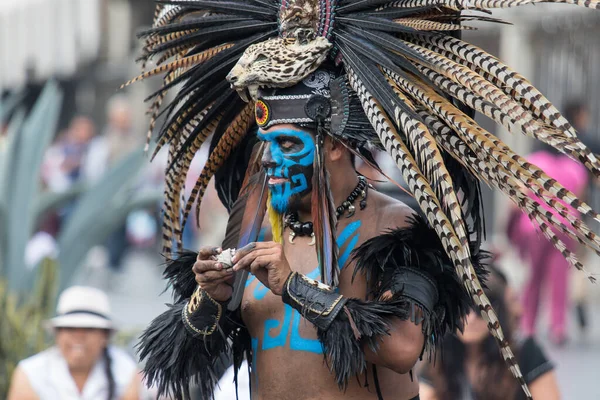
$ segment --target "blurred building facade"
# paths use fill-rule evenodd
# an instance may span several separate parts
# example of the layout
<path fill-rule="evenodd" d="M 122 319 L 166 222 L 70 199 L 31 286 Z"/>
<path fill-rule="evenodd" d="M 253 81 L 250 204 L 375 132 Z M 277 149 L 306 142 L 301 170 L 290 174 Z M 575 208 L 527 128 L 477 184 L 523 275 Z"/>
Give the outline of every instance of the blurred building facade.
<path fill-rule="evenodd" d="M 0 7 L 0 92 L 28 87 L 32 91 L 50 77 L 57 78 L 65 91 L 65 102 L 60 126 L 65 127 L 74 115 L 85 114 L 98 123 L 105 119 L 104 105 L 118 90 L 120 85 L 138 72 L 135 61 L 140 49 L 135 33 L 152 22 L 154 11 L 154 2 L 150 0 L 2 0 Z M 570 6 L 541 4 L 494 12 L 493 16 L 513 24 L 488 23 L 477 26 L 478 30 L 464 32 L 465 39 L 482 47 L 528 78 L 560 109 L 571 98 L 583 99 L 589 106 L 592 118 L 590 134 L 599 140 L 600 110 L 600 47 L 596 44 L 600 33 L 600 14 Z M 152 84 L 144 83 L 127 88 L 129 98 L 135 106 L 133 117 L 134 131 L 143 133 L 146 121 L 143 99 L 155 89 Z M 502 231 L 502 220 L 508 205 L 507 201 L 499 195 L 486 192 L 484 197 L 489 232 Z M 533 149 L 533 142 L 527 138 L 509 135 L 490 121 L 482 120 L 483 126 L 497 134 L 518 153 L 526 154 Z"/>

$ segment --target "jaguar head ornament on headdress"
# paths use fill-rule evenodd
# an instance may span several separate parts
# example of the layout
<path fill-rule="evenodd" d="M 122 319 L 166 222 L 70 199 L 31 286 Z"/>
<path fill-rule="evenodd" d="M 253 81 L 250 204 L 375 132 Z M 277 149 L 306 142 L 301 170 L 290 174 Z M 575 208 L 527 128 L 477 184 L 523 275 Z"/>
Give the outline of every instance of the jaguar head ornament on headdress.
<path fill-rule="evenodd" d="M 252 45 L 247 49 L 227 76 L 227 80 L 231 83 L 231 87 L 235 89 L 244 101 L 256 100 L 259 88 L 277 88 L 288 87 L 297 83 L 309 74 L 315 71 L 326 59 L 331 43 L 323 37 L 319 37 L 303 44 L 298 39 L 273 38 L 266 41 Z"/>
<path fill-rule="evenodd" d="M 599 1 L 531 0 L 473 0 L 469 2 L 444 0 L 160 0 L 153 27 L 144 32 L 143 65 L 153 58 L 157 66 L 130 82 L 162 74 L 162 87 L 151 96 L 151 135 L 167 91 L 176 87 L 177 92 L 165 109 L 166 120 L 158 132 L 157 149 L 169 145 L 163 232 L 165 252 L 170 253 L 173 239 L 180 239 L 185 222 L 194 204 L 198 212 L 202 196 L 211 178 L 216 175 L 216 189 L 229 207 L 237 197 L 241 181 L 245 181 L 245 167 L 235 163 L 241 152 L 250 153 L 253 142 L 248 140 L 258 128 L 287 119 L 304 119 L 322 134 L 346 140 L 352 152 L 362 147 L 382 147 L 392 157 L 431 227 L 436 231 L 460 279 L 503 348 L 502 354 L 530 397 L 495 315 L 472 266 L 468 232 L 481 226 L 477 197 L 479 180 L 505 193 L 522 209 L 575 268 L 584 268 L 554 232 L 553 227 L 600 254 L 600 240 L 586 224 L 571 213 L 572 209 L 600 221 L 600 215 L 473 120 L 471 110 L 483 114 L 514 133 L 532 137 L 583 163 L 596 177 L 600 177 L 600 162 L 578 138 L 574 129 L 536 88 L 498 59 L 459 38 L 466 20 L 495 21 L 477 12 L 541 2 L 572 3 L 589 8 L 600 8 Z M 329 96 L 297 98 L 283 92 L 296 85 L 305 86 L 326 62 L 336 68 Z M 185 205 L 180 202 L 192 157 L 211 136 L 209 157 Z M 325 276 L 328 284 L 336 283 L 334 274 Z M 307 112 L 301 106 L 317 106 Z M 467 17 L 462 10 L 473 10 Z"/>

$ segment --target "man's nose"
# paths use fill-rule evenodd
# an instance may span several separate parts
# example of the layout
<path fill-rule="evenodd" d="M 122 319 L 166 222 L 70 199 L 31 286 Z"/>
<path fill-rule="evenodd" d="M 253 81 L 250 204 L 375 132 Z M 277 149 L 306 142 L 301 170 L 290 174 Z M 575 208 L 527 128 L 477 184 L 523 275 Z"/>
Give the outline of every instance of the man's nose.
<path fill-rule="evenodd" d="M 274 168 L 277 164 L 277 162 L 273 157 L 272 153 L 270 149 L 270 144 L 265 147 L 261 161 L 263 166 L 263 168 Z"/>

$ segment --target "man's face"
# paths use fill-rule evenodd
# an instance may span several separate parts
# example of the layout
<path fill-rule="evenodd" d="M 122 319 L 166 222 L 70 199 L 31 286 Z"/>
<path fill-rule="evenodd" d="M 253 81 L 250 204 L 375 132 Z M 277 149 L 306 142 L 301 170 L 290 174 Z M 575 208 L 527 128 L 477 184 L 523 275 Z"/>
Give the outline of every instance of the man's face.
<path fill-rule="evenodd" d="M 293 125 L 284 124 L 274 126 L 266 130 L 259 129 L 258 138 L 267 144 L 263 155 L 262 162 L 267 174 L 269 187 L 271 195 L 271 205 L 278 212 L 283 214 L 289 209 L 297 208 L 302 198 L 311 193 L 312 187 L 313 165 L 315 149 L 315 144 L 313 135 L 307 131 Z"/>

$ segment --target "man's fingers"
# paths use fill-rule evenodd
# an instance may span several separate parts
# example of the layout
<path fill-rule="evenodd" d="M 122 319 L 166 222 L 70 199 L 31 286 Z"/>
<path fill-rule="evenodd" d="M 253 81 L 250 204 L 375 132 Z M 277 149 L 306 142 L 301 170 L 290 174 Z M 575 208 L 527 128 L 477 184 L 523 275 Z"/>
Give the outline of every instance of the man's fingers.
<path fill-rule="evenodd" d="M 236 271 L 243 269 L 247 269 L 249 266 L 257 257 L 266 256 L 273 254 L 273 250 L 269 248 L 261 249 L 252 251 L 251 253 L 246 255 L 237 261 L 234 265 L 233 269 Z"/>
<path fill-rule="evenodd" d="M 250 264 L 249 269 L 250 267 L 250 272 L 254 275 L 256 275 L 260 269 L 264 268 L 270 263 L 271 259 L 271 257 L 267 255 L 263 255 L 263 256 L 256 257 Z"/>
<path fill-rule="evenodd" d="M 218 271 L 223 269 L 222 263 L 216 261 L 210 260 L 203 260 L 201 261 L 197 261 L 192 268 L 194 273 L 199 274 L 206 273 L 204 272 L 211 271 Z"/>
<path fill-rule="evenodd" d="M 201 248 L 198 254 L 198 260 L 207 260 L 211 258 L 209 257 L 215 256 L 221 253 L 222 249 L 219 247 L 210 246 L 206 246 Z"/>
<path fill-rule="evenodd" d="M 223 270 L 221 271 L 209 271 L 199 275 L 196 278 L 197 283 L 201 285 L 208 283 L 214 284 L 224 282 L 228 279 L 233 275 L 233 270 Z"/>
<path fill-rule="evenodd" d="M 237 250 L 232 260 L 235 263 L 247 255 L 254 252 L 258 250 L 269 249 L 273 248 L 277 244 L 274 242 L 252 242 Z"/>

